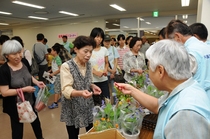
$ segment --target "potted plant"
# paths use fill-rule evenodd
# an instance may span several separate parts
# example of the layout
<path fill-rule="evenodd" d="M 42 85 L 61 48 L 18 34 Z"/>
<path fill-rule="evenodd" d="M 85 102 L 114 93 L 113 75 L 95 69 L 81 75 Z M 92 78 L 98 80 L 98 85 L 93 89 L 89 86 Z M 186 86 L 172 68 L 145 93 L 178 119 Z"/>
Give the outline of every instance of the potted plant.
<path fill-rule="evenodd" d="M 48 99 L 49 101 L 50 94 L 47 88 L 47 87 L 44 88 L 39 90 L 36 100 L 35 104 L 35 108 L 37 112 L 38 112 L 44 109 L 47 105 Z"/>
<path fill-rule="evenodd" d="M 124 95 L 121 91 L 117 89 L 117 99 L 118 101 L 116 105 L 111 105 L 110 101 L 106 101 L 106 103 L 100 107 L 98 106 L 94 107 L 94 114 L 93 112 L 95 119 L 94 126 L 94 130 L 97 131 L 101 131 L 110 128 L 116 128 L 122 133 L 129 136 L 139 136 L 140 130 L 142 123 L 143 118 L 145 114 L 141 107 L 134 98 L 133 98 L 129 95 Z"/>

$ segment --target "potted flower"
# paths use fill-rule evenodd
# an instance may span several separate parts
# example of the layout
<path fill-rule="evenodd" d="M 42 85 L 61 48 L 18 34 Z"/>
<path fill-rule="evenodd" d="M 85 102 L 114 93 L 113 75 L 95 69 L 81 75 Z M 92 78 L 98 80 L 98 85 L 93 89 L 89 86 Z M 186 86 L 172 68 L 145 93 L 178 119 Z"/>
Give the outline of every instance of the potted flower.
<path fill-rule="evenodd" d="M 47 87 L 44 88 L 39 90 L 36 100 L 35 104 L 35 108 L 37 112 L 38 112 L 44 109 L 47 105 L 48 99 L 49 101 L 50 94 L 47 88 Z"/>
<path fill-rule="evenodd" d="M 132 113 L 126 114 L 122 121 L 123 129 L 123 135 L 124 135 L 126 139 L 137 139 L 139 136 L 142 123 L 143 119 L 143 118 L 145 115 L 145 114 L 140 112 L 139 110 L 136 110 Z"/>

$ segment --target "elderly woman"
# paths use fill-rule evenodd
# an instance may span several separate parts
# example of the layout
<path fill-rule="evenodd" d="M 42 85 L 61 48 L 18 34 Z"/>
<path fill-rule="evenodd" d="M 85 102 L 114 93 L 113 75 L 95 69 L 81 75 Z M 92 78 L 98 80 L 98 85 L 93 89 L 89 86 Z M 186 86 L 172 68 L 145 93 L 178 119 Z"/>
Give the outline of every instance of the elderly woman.
<path fill-rule="evenodd" d="M 101 89 L 92 83 L 92 69 L 89 60 L 91 56 L 93 49 L 96 45 L 95 41 L 92 37 L 80 36 L 78 37 L 77 37 L 73 43 L 74 45 L 74 50 L 76 53 L 76 57 L 62 64 L 60 71 L 61 85 L 62 93 L 63 95 L 61 101 L 62 106 L 61 113 L 61 121 L 66 123 L 66 127 L 69 137 L 69 139 L 78 139 L 79 129 L 85 127 L 87 132 L 89 130 L 93 127 L 93 118 L 92 111 L 94 106 L 94 102 L 92 97 L 93 93 L 95 95 L 100 95 L 101 91 Z"/>
<path fill-rule="evenodd" d="M 21 60 L 22 58 L 22 53 L 23 49 L 21 45 L 18 41 L 14 40 L 8 40 L 3 44 L 2 51 L 2 55 L 6 58 L 7 62 L 1 66 L 0 71 L 0 88 L 3 98 L 3 112 L 8 114 L 10 118 L 11 123 L 12 135 L 12 139 L 22 139 L 23 137 L 23 123 L 20 123 L 19 120 L 16 103 L 17 103 L 17 94 L 16 89 L 21 88 L 24 94 L 25 100 L 29 101 L 32 106 L 34 106 L 35 98 L 33 93 L 36 89 L 32 86 L 32 82 L 41 88 L 45 86 L 43 82 L 39 82 L 34 78 L 32 76 L 26 67 Z M 31 125 L 37 139 L 42 139 L 42 132 L 40 122 L 37 113 L 34 111 L 36 113 L 37 117 L 37 118 Z"/>
<path fill-rule="evenodd" d="M 143 53 L 139 52 L 140 49 L 142 45 L 142 41 L 141 38 L 135 37 L 130 41 L 129 47 L 130 45 L 131 51 L 127 52 L 123 57 L 123 69 L 125 72 L 124 78 L 127 82 L 131 81 L 131 79 L 143 73 L 143 69 L 145 65 L 145 59 Z"/>
<path fill-rule="evenodd" d="M 159 99 L 150 96 L 127 84 L 116 83 L 116 86 L 125 94 L 129 94 L 135 98 L 141 105 L 147 108 L 151 111 L 158 114 L 158 119 L 154 135 L 154 139 L 205 139 L 209 138 L 210 124 L 210 108 L 209 106 L 210 102 L 204 89 L 191 77 L 189 57 L 185 49 L 181 44 L 171 40 L 163 40 L 158 42 L 152 46 L 147 50 L 146 55 L 149 61 L 149 74 L 150 78 L 154 84 L 159 90 L 163 90 L 169 92 L 163 96 Z"/>

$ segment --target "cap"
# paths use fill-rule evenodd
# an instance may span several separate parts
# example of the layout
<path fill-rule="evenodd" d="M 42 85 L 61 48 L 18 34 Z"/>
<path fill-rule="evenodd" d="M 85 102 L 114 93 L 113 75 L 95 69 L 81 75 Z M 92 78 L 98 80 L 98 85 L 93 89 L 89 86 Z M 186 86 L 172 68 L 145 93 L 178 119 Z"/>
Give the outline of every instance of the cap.
<path fill-rule="evenodd" d="M 110 41 L 111 39 L 110 35 L 106 34 L 105 33 L 104 40 L 105 41 Z"/>

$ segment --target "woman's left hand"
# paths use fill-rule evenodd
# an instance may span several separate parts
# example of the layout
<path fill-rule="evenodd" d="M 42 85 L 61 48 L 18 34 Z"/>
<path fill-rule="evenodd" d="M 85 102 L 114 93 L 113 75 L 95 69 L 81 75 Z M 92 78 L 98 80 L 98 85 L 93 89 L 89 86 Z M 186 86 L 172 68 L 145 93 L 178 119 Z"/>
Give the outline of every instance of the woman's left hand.
<path fill-rule="evenodd" d="M 94 85 L 92 86 L 93 94 L 96 95 L 100 95 L 101 94 L 101 90 L 98 86 Z"/>
<path fill-rule="evenodd" d="M 38 81 L 37 86 L 40 88 L 44 88 L 46 86 L 42 81 Z"/>

